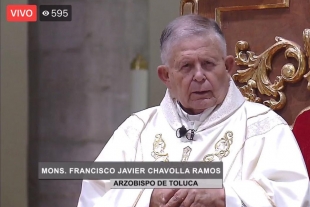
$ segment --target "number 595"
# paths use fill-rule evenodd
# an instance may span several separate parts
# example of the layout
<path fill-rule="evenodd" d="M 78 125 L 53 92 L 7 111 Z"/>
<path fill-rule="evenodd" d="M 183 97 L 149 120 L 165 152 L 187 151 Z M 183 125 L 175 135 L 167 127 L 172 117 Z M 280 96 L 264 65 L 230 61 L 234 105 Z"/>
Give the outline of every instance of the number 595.
<path fill-rule="evenodd" d="M 58 9 L 53 9 L 51 12 L 51 16 L 54 17 L 67 17 L 68 15 L 68 9 L 62 9 L 64 10 Z"/>

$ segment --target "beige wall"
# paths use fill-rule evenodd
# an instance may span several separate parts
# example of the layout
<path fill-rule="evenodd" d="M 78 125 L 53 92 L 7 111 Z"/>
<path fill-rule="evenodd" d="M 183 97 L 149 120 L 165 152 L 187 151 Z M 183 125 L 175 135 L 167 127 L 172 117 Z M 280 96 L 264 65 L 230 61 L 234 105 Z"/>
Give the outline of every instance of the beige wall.
<path fill-rule="evenodd" d="M 149 13 L 150 17 L 149 18 L 150 25 L 149 32 L 150 30 L 149 39 L 150 56 L 149 63 L 149 106 L 153 106 L 158 105 L 161 101 L 165 93 L 165 87 L 163 83 L 159 79 L 157 75 L 157 66 L 161 63 L 160 58 L 159 41 L 161 33 L 164 28 L 168 23 L 179 15 L 179 10 L 180 0 L 149 0 Z"/>
<path fill-rule="evenodd" d="M 13 3 L 9 0 L 1 0 L 1 206 L 10 207 L 27 207 L 27 151 L 28 133 L 27 129 L 28 125 L 28 101 L 27 64 L 27 23 L 10 23 L 6 22 L 6 4 Z M 161 32 L 167 23 L 179 15 L 179 4 L 180 0 L 150 0 L 149 3 L 149 32 L 149 43 L 150 51 L 149 55 L 150 75 L 149 98 L 149 106 L 158 105 L 162 99 L 165 91 L 165 87 L 160 81 L 157 76 L 156 68 L 160 64 L 159 51 L 159 40 Z M 15 0 L 14 3 L 19 4 L 26 4 L 28 0 Z"/>
<path fill-rule="evenodd" d="M 9 0 L 1 0 L 1 86 L 1 206 L 6 207 L 27 207 L 27 164 L 26 160 L 27 156 L 27 110 L 28 106 L 27 91 L 27 23 L 10 23 L 6 22 L 5 11 L 7 3 L 8 4 L 13 2 Z M 14 0 L 14 4 L 26 4 L 28 0 Z"/>

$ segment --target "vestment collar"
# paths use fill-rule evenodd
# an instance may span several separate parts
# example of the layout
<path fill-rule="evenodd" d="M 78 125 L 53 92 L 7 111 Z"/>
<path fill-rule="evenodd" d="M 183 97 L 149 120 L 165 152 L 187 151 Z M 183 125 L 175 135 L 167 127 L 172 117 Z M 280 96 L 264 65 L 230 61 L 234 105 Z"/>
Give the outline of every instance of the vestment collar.
<path fill-rule="evenodd" d="M 245 101 L 245 100 L 241 93 L 231 78 L 229 89 L 227 94 L 222 104 L 216 106 L 216 107 L 211 113 L 203 122 L 198 128 L 197 131 L 200 131 L 217 124 L 223 121 L 233 114 Z M 165 96 L 160 105 L 162 111 L 167 121 L 172 128 L 176 130 L 182 126 L 181 116 L 179 115 L 176 103 L 176 99 L 172 98 L 170 94 L 168 88 L 165 95 Z"/>

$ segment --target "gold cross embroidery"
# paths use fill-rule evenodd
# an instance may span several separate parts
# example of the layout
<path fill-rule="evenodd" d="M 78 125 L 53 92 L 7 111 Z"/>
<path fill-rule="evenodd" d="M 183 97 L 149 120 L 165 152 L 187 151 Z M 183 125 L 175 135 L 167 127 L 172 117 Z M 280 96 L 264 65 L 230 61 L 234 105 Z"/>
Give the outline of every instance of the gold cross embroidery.
<path fill-rule="evenodd" d="M 183 152 L 181 161 L 184 162 L 188 161 L 188 159 L 192 150 L 188 145 L 187 147 L 183 148 Z"/>
<path fill-rule="evenodd" d="M 232 145 L 233 141 L 233 132 L 231 131 L 227 131 L 229 132 L 226 132 L 224 137 L 219 140 L 215 145 L 215 152 L 210 154 L 207 154 L 203 159 L 203 161 L 207 162 L 211 162 L 215 160 L 214 159 L 215 156 L 218 157 L 218 158 L 221 162 L 223 158 L 228 156 L 230 152 L 230 146 Z"/>

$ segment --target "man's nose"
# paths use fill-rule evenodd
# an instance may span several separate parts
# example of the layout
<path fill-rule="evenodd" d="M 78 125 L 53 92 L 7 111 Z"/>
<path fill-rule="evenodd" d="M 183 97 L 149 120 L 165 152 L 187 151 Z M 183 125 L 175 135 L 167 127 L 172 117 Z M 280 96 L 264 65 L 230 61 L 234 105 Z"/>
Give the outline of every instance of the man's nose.
<path fill-rule="evenodd" d="M 194 80 L 196 80 L 198 82 L 204 81 L 206 78 L 206 77 L 203 70 L 200 65 L 196 67 L 194 73 Z"/>

